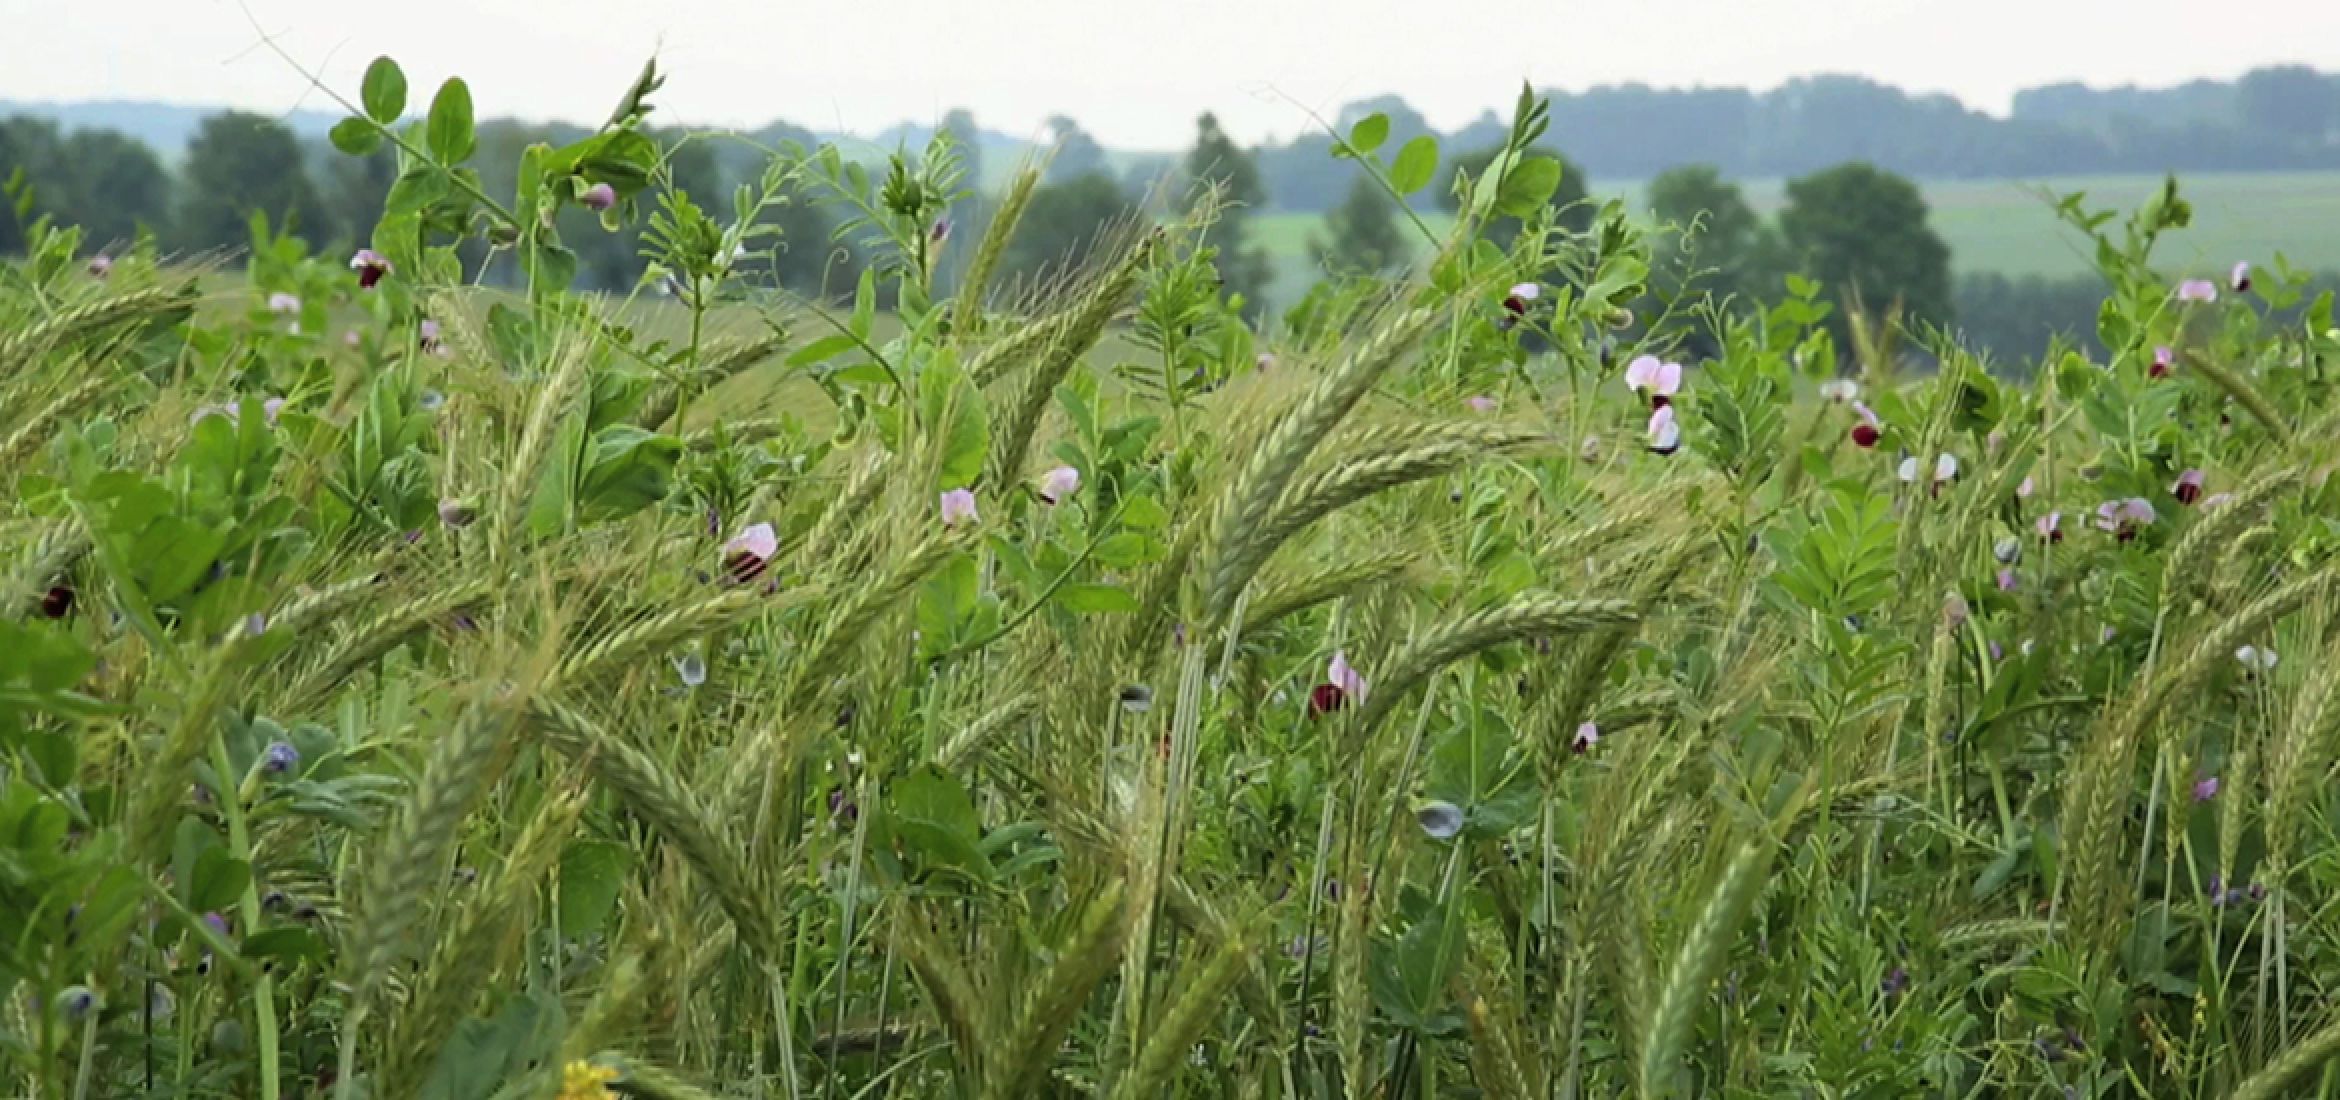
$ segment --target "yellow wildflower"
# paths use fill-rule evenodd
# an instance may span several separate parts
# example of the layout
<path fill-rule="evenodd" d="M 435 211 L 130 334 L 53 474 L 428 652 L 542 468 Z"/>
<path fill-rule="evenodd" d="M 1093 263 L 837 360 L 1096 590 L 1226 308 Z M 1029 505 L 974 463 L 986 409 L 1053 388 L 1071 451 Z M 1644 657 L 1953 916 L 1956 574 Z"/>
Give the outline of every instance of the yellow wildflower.
<path fill-rule="evenodd" d="M 568 1063 L 564 1068 L 562 1086 L 557 1100 L 614 1100 L 615 1095 L 606 1087 L 621 1075 L 616 1069 L 579 1060 Z"/>

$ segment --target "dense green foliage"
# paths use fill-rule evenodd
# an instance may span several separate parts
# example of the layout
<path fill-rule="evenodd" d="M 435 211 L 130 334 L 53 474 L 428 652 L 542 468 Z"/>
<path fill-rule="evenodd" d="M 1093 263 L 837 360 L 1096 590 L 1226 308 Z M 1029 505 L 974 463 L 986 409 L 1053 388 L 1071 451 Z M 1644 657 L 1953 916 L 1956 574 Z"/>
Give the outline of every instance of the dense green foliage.
<path fill-rule="evenodd" d="M 509 187 L 486 187 L 468 88 L 452 79 L 417 105 L 389 60 L 372 65 L 336 144 L 397 166 L 366 252 L 322 254 L 257 224 L 241 283 L 196 281 L 148 242 L 97 265 L 81 232 L 37 217 L 0 287 L 0 1082 L 11 1095 L 474 1100 L 749 1097 L 2237 1096 L 2338 1094 L 2340 714 L 2340 327 L 2290 272 L 2178 289 L 2153 254 L 2191 215 L 2174 184 L 2126 220 L 2073 202 L 2062 213 L 2099 245 L 2101 355 L 2061 354 L 2015 385 L 1948 343 L 1921 376 L 1896 351 L 1927 334 L 1869 317 L 1851 346 L 1831 335 L 1831 290 L 1808 281 L 1711 319 L 1712 355 L 1683 355 L 1686 325 L 1639 316 L 1659 244 L 1611 201 L 1578 230 L 1557 225 L 1547 104 L 1525 93 L 1444 233 L 1408 217 L 1425 257 L 1410 273 L 1348 280 L 1255 327 L 1213 269 L 1216 201 L 1113 235 L 1045 294 L 989 294 L 1040 173 L 1018 176 L 948 289 L 940 278 L 966 168 L 948 134 L 873 171 L 826 148 L 782 152 L 728 201 L 680 187 L 645 119 L 660 80 L 646 69 L 604 127 L 526 146 Z M 773 214 L 810 196 L 865 253 L 848 307 L 832 311 L 765 283 L 752 261 L 799 246 Z M 1439 143 L 1361 117 L 1335 148 L 1395 204 L 1435 186 Z M 587 293 L 574 240 L 635 232 L 672 300 L 628 312 Z M 521 272 L 511 293 L 467 286 L 466 249 Z"/>
<path fill-rule="evenodd" d="M 1335 274 L 1386 275 L 1403 266 L 1412 245 L 1399 226 L 1389 198 L 1370 178 L 1361 175 L 1352 185 L 1349 197 L 1325 217 L 1325 238 L 1311 242 L 1311 256 L 1319 268 Z"/>
<path fill-rule="evenodd" d="M 1938 325 L 1950 321 L 1949 249 L 1927 224 L 1927 207 L 1913 183 L 1864 163 L 1844 165 L 1789 183 L 1789 204 L 1780 215 L 1780 232 L 1786 250 L 1799 270 L 1861 301 L 1886 305 L 1917 323 Z"/>

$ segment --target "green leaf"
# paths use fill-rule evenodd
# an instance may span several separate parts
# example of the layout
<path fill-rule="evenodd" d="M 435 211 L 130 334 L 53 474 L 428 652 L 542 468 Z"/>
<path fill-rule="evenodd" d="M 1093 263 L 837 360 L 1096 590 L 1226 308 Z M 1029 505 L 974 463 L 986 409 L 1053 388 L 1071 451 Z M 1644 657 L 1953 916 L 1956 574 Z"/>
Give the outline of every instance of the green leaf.
<path fill-rule="evenodd" d="M 272 959 L 293 963 L 305 961 L 325 962 L 329 957 L 329 949 L 320 936 L 310 928 L 297 925 L 287 925 L 261 931 L 244 939 L 239 946 L 244 957 L 255 962 Z"/>
<path fill-rule="evenodd" d="M 363 77 L 361 99 L 366 114 L 376 122 L 386 125 L 396 121 L 404 111 L 407 93 L 407 81 L 400 67 L 388 56 L 380 56 L 370 63 Z"/>
<path fill-rule="evenodd" d="M 1553 158 L 1537 156 L 1523 159 L 1503 177 L 1495 201 L 1495 213 L 1524 219 L 1549 202 L 1561 183 L 1562 171 L 1560 163 Z"/>
<path fill-rule="evenodd" d="M 1376 1004 L 1403 1026 L 1427 1030 L 1446 1000 L 1446 989 L 1461 961 L 1463 924 L 1457 899 L 1449 898 L 1416 918 L 1395 944 L 1376 943 L 1369 985 Z"/>
<path fill-rule="evenodd" d="M 587 451 L 584 475 L 577 488 L 575 503 L 581 521 L 604 522 L 631 514 L 666 498 L 671 490 L 673 474 L 684 448 L 679 438 L 657 434 L 632 425 L 617 424 L 596 435 Z"/>
<path fill-rule="evenodd" d="M 1390 170 L 1390 183 L 1399 194 L 1412 194 L 1429 185 L 1435 177 L 1438 161 L 1438 141 L 1430 135 L 1421 135 L 1407 142 L 1401 149 Z"/>
<path fill-rule="evenodd" d="M 981 822 L 969 793 L 958 780 L 929 765 L 911 773 L 894 785 L 886 805 L 888 827 L 894 838 L 936 864 L 957 869 L 981 881 L 989 878 L 990 865 L 979 848 L 982 837 Z"/>
<path fill-rule="evenodd" d="M 1537 795 L 1527 770 L 1512 759 L 1510 738 L 1491 715 L 1475 714 L 1469 724 L 1451 732 L 1432 750 L 1425 792 L 1432 798 L 1452 803 L 1465 811 L 1465 831 L 1476 837 L 1500 836 L 1523 826 L 1534 816 Z"/>
<path fill-rule="evenodd" d="M 848 326 L 850 332 L 864 341 L 870 340 L 876 309 L 876 264 L 864 268 L 857 286 L 852 314 Z"/>
<path fill-rule="evenodd" d="M 1059 589 L 1056 598 L 1058 603 L 1072 611 L 1086 613 L 1126 613 L 1138 611 L 1141 605 L 1133 595 L 1120 586 L 1098 583 L 1070 583 Z"/>
<path fill-rule="evenodd" d="M 624 846 L 604 841 L 587 841 L 572 845 L 562 853 L 559 872 L 559 901 L 558 924 L 562 937 L 577 939 L 603 929 L 613 911 L 630 864 L 629 852 Z"/>
<path fill-rule="evenodd" d="M 938 492 L 967 487 L 979 477 L 989 444 L 988 421 L 983 395 L 961 371 L 946 360 L 930 364 L 919 380 L 921 392 L 921 418 L 931 431 L 943 432 L 942 451 L 934 488 Z"/>
<path fill-rule="evenodd" d="M 444 173 L 425 165 L 415 165 L 404 172 L 394 181 L 384 200 L 383 224 L 387 225 L 395 220 L 415 218 L 446 195 L 448 179 Z M 392 256 L 393 263 L 399 258 Z"/>
<path fill-rule="evenodd" d="M 439 1056 L 417 1094 L 419 1100 L 487 1100 L 518 1076 L 543 1065 L 554 1055 L 563 1029 L 559 1001 L 550 994 L 538 992 L 515 998 L 490 1020 L 465 1019 L 440 1049 Z"/>
<path fill-rule="evenodd" d="M 442 84 L 433 100 L 427 121 L 427 143 L 432 152 L 445 164 L 452 165 L 467 159 L 475 149 L 474 116 L 472 98 L 465 82 L 459 78 L 450 78 Z"/>
<path fill-rule="evenodd" d="M 1123 506 L 1122 523 L 1129 527 L 1146 530 L 1160 530 L 1167 526 L 1169 519 L 1167 508 L 1153 495 L 1140 495 L 1127 498 Z"/>
<path fill-rule="evenodd" d="M 210 847 L 202 850 L 196 857 L 187 899 L 188 908 L 198 913 L 228 910 L 242 895 L 252 879 L 249 864 L 231 857 L 223 847 Z"/>
<path fill-rule="evenodd" d="M 861 344 L 849 333 L 834 333 L 809 343 L 789 355 L 786 360 L 787 365 L 797 368 L 857 349 Z"/>
<path fill-rule="evenodd" d="M 543 295 L 566 291 L 574 281 L 578 263 L 575 253 L 547 235 L 532 238 L 521 254 L 532 294 Z"/>
<path fill-rule="evenodd" d="M 1390 120 L 1386 114 L 1377 112 L 1360 120 L 1353 126 L 1348 138 L 1348 144 L 1356 156 L 1370 156 L 1387 140 L 1390 128 Z"/>
<path fill-rule="evenodd" d="M 334 147 L 341 152 L 354 156 L 367 156 L 379 149 L 382 143 L 381 131 L 369 119 L 353 116 L 335 124 L 329 133 L 329 139 Z"/>
<path fill-rule="evenodd" d="M 1122 570 L 1160 557 L 1164 551 L 1160 542 L 1135 531 L 1123 531 L 1107 537 L 1097 543 L 1091 550 L 1092 559 L 1111 569 Z"/>
<path fill-rule="evenodd" d="M 916 611 L 918 626 L 924 646 L 931 652 L 941 652 L 959 640 L 962 626 L 972 615 L 977 607 L 980 588 L 978 568 L 971 554 L 954 554 L 923 583 Z"/>

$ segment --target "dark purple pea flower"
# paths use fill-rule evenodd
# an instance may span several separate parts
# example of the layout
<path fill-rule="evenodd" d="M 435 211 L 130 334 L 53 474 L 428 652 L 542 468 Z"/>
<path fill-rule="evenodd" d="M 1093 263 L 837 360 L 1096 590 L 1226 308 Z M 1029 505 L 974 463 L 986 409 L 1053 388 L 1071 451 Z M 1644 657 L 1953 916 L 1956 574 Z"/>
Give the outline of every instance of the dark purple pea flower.
<path fill-rule="evenodd" d="M 2191 506 L 2203 496 L 2205 476 L 2200 469 L 2188 469 L 2180 475 L 2171 487 L 2172 494 L 2182 504 Z"/>
<path fill-rule="evenodd" d="M 2229 285 L 2235 293 L 2246 293 L 2252 288 L 2251 265 L 2247 262 L 2237 262 L 2230 271 Z"/>
<path fill-rule="evenodd" d="M 1336 651 L 1329 662 L 1326 681 L 1317 685 L 1311 690 L 1308 709 L 1311 716 L 1321 716 L 1342 709 L 1353 699 L 1360 702 L 1364 700 L 1367 686 L 1363 676 L 1348 663 L 1344 652 Z"/>
<path fill-rule="evenodd" d="M 858 803 L 849 797 L 843 787 L 833 787 L 827 798 L 829 813 L 841 825 L 850 826 L 858 821 Z"/>
<path fill-rule="evenodd" d="M 1891 997 L 1900 995 L 1906 990 L 1910 982 L 1909 974 L 1904 967 L 1896 966 L 1885 975 L 1880 984 L 1880 990 L 1886 996 Z"/>
<path fill-rule="evenodd" d="M 48 619 L 62 619 L 72 612 L 76 596 L 75 592 L 71 587 L 59 584 L 49 588 L 40 603 L 41 613 Z"/>
<path fill-rule="evenodd" d="M 1506 326 L 1523 318 L 1532 304 L 1540 298 L 1541 288 L 1539 284 L 1532 282 L 1523 282 L 1510 288 L 1502 302 L 1502 307 L 1509 316 L 1506 322 Z"/>
<path fill-rule="evenodd" d="M 393 271 L 391 263 L 379 253 L 369 248 L 361 248 L 354 254 L 349 262 L 351 269 L 357 272 L 361 289 L 369 290 L 375 288 L 382 278 Z"/>
<path fill-rule="evenodd" d="M 579 196 L 580 203 L 593 211 L 602 212 L 612 209 L 618 201 L 617 193 L 611 184 L 605 182 L 595 184 L 585 189 Z"/>
<path fill-rule="evenodd" d="M 262 755 L 262 770 L 268 774 L 281 775 L 288 773 L 298 765 L 300 758 L 299 752 L 291 743 L 276 740 L 268 745 Z"/>
<path fill-rule="evenodd" d="M 110 275 L 114 262 L 110 256 L 104 253 L 99 253 L 91 258 L 87 265 L 87 273 L 96 279 L 103 279 Z"/>

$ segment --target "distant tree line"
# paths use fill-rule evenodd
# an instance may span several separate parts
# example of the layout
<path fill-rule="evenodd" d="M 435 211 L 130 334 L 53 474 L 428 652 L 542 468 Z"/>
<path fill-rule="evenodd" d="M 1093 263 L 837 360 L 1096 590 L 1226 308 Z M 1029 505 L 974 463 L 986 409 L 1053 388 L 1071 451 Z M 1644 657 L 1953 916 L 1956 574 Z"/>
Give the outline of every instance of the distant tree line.
<path fill-rule="evenodd" d="M 50 120 L 28 116 L 0 117 L 0 177 L 23 202 L 0 203 L 0 255 L 22 249 L 26 223 L 43 216 L 82 226 L 94 248 L 120 247 L 145 233 L 167 252 L 188 258 L 231 253 L 248 245 L 254 214 L 321 249 L 352 249 L 368 240 L 398 171 L 392 151 L 353 158 L 270 117 L 230 110 L 204 117 L 175 167 L 138 140 L 105 128 L 64 131 Z M 1247 236 L 1247 218 L 1265 199 L 1254 160 L 1206 114 L 1199 119 L 1195 145 L 1169 179 L 1130 179 L 1113 176 L 1104 149 L 1068 118 L 1052 121 L 1055 145 L 993 284 L 1013 295 L 1042 285 L 1134 222 L 1150 200 L 1185 207 L 1210 195 L 1218 213 L 1207 235 L 1230 292 L 1242 294 L 1253 311 L 1264 305 L 1271 261 Z M 830 199 L 801 178 L 764 216 L 781 228 L 779 247 L 749 260 L 749 273 L 801 294 L 837 297 L 855 286 L 862 250 L 836 233 L 840 220 Z M 773 155 L 817 146 L 817 135 L 782 122 L 747 134 L 653 133 L 666 152 L 657 188 L 644 201 L 655 206 L 670 187 L 717 211 L 729 210 L 733 189 L 761 178 Z M 639 221 L 607 231 L 574 207 L 563 214 L 562 239 L 578 254 L 578 279 L 583 288 L 621 294 L 638 287 L 646 271 Z M 539 141 L 559 146 L 588 136 L 580 126 L 492 120 L 478 124 L 475 165 L 488 195 L 510 195 L 524 149 Z M 946 241 L 940 268 L 946 279 L 965 266 L 995 213 L 997 196 L 972 187 L 937 231 Z M 960 109 L 944 118 L 969 181 L 981 180 L 986 149 L 971 115 Z M 491 284 L 516 278 L 508 262 L 475 249 L 467 260 Z"/>
<path fill-rule="evenodd" d="M 1555 201 L 1561 226 L 1582 230 L 1591 217 L 1587 175 L 1649 179 L 1647 202 L 1658 221 L 1696 231 L 1665 243 L 1652 281 L 1653 307 L 1702 295 L 1747 301 L 1775 298 L 1787 273 L 1806 275 L 1874 310 L 1893 306 L 1914 323 L 1949 326 L 2008 361 L 2033 359 L 2059 337 L 2090 347 L 2099 287 L 2092 275 L 2050 280 L 1971 273 L 1953 281 L 1949 256 L 1908 173 L 1942 177 L 2340 167 L 2340 78 L 2293 66 L 2161 90 L 2040 87 L 2021 93 L 2008 120 L 1849 76 L 1808 78 L 1760 95 L 1733 89 L 1662 90 L 1632 85 L 1552 97 L 1551 150 L 1566 166 Z M 79 223 L 100 246 L 149 232 L 169 252 L 196 257 L 242 248 L 254 212 L 323 248 L 350 248 L 366 239 L 397 171 L 389 154 L 351 158 L 271 117 L 228 111 L 204 117 L 175 165 L 129 135 L 24 116 L 0 118 L 0 180 L 20 180 L 25 214 Z M 1180 160 L 1112 154 L 1068 116 L 1048 120 L 1044 167 L 994 284 L 1005 294 L 1031 292 L 1137 218 L 1210 198 L 1219 214 L 1208 239 L 1227 284 L 1255 312 L 1265 305 L 1273 264 L 1248 234 L 1248 217 L 1265 209 L 1327 212 L 1307 251 L 1322 274 L 1373 274 L 1404 268 L 1415 244 L 1386 198 L 1320 134 L 1246 151 L 1206 114 Z M 752 272 L 800 294 L 835 295 L 852 287 L 861 258 L 821 196 L 801 190 L 765 214 L 782 228 L 781 246 Z M 745 134 L 656 134 L 667 150 L 664 182 L 720 209 L 734 188 L 759 176 L 773 150 L 814 147 L 820 136 L 782 121 Z M 954 137 L 971 190 L 952 210 L 940 269 L 946 281 L 963 266 L 996 213 L 999 186 L 1030 147 L 978 126 L 966 110 L 951 110 L 936 128 Z M 575 209 L 562 235 L 579 253 L 579 279 L 587 288 L 622 293 L 639 286 L 645 269 L 636 226 L 603 231 Z M 581 127 L 503 121 L 481 123 L 477 163 L 488 194 L 509 194 L 527 145 L 578 140 Z M 1340 133 L 1373 112 L 1388 118 L 1390 147 L 1436 132 L 1421 114 L 1393 95 L 1351 104 L 1330 122 Z M 1503 134 L 1492 114 L 1444 138 L 1446 180 L 1482 169 Z M 1790 175 L 1786 207 L 1769 223 L 1754 213 L 1733 178 Z M 862 151 L 918 150 L 934 130 L 901 126 Z M 21 248 L 23 227 L 12 203 L 0 210 L 0 254 Z M 511 277 L 485 255 L 475 256 L 488 282 Z M 1514 222 L 1487 227 L 1500 245 L 1519 229 Z M 1436 189 L 1451 210 L 1451 184 Z"/>
<path fill-rule="evenodd" d="M 1726 88 L 1666 89 L 1630 84 L 1551 94 L 1551 137 L 1591 174 L 1608 179 L 1646 179 L 1673 166 L 1703 162 L 1740 179 L 1798 176 L 1852 160 L 1920 178 L 2013 178 L 2084 174 L 2303 170 L 2340 168 L 2340 76 L 2294 66 L 2255 70 L 2232 82 L 2200 81 L 2170 89 L 2094 89 L 2063 83 L 2020 92 L 2008 118 L 1990 116 L 1943 95 L 1916 95 L 1857 76 L 1819 76 L 1795 80 L 1765 93 Z M 1330 157 L 1330 136 L 1315 132 L 1257 150 L 1270 206 L 1283 210 L 1326 211 L 1345 200 L 1354 166 Z M 1420 114 L 1392 95 L 1349 105 L 1334 122 L 1337 133 L 1365 113 L 1382 112 L 1392 119 L 1392 144 L 1432 130 Z M 1501 142 L 1504 124 L 1491 112 L 1444 137 L 1447 148 L 1485 148 Z"/>

